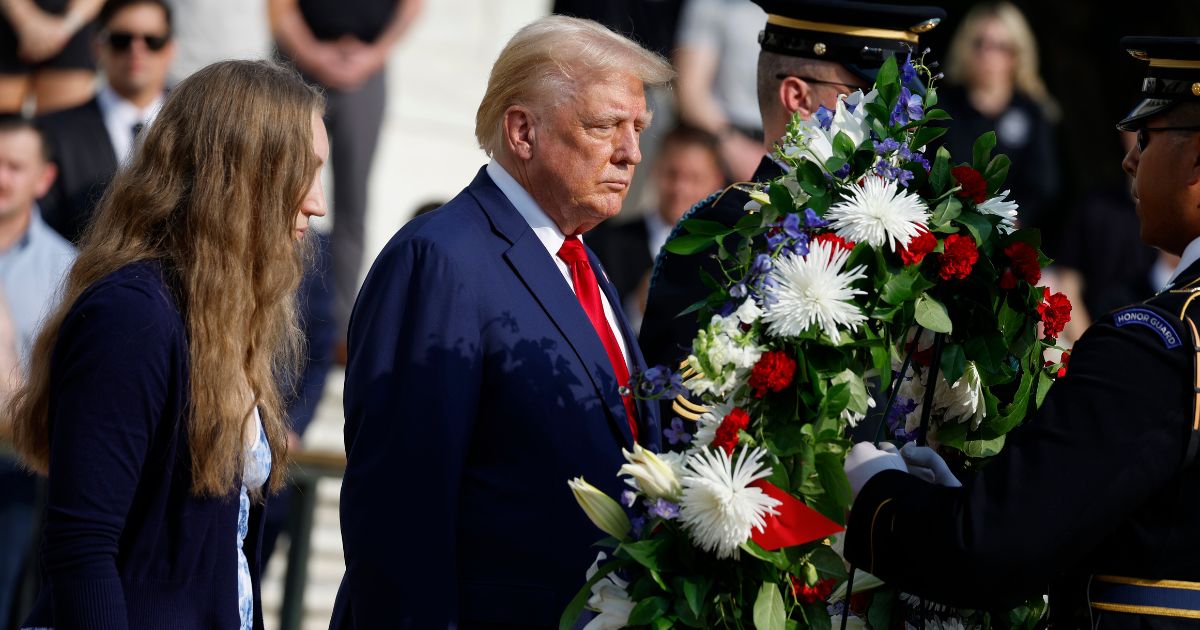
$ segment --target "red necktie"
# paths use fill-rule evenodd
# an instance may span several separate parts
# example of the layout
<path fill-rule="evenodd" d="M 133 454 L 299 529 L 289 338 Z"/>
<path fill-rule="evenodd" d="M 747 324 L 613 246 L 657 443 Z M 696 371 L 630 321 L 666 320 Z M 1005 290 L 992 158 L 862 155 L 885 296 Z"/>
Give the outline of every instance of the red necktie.
<path fill-rule="evenodd" d="M 586 251 L 581 241 L 576 237 L 568 237 L 557 254 L 570 268 L 576 295 L 597 333 L 607 353 L 619 386 L 627 386 L 630 378 L 626 362 L 622 354 L 616 337 L 604 313 L 597 279 L 590 265 Z M 631 395 L 621 395 L 634 442 L 638 439 L 635 404 Z"/>

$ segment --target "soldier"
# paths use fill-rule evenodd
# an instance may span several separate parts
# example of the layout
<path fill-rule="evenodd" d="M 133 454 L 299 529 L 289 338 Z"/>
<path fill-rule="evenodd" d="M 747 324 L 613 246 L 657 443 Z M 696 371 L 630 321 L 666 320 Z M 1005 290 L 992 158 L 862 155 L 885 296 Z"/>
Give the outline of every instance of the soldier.
<path fill-rule="evenodd" d="M 768 14 L 766 26 L 759 36 L 761 46 L 757 74 L 758 100 L 768 152 L 785 133 L 786 126 L 795 112 L 806 118 L 823 106 L 833 109 L 839 96 L 861 89 L 870 90 L 877 72 L 887 58 L 898 55 L 901 62 L 909 52 L 917 52 L 918 34 L 934 28 L 946 14 L 940 8 L 890 5 L 866 2 L 833 2 L 829 0 L 755 0 Z M 723 278 L 717 261 L 708 252 L 685 257 L 662 250 L 657 256 L 639 341 L 649 365 L 663 364 L 675 368 L 686 357 L 699 326 L 696 313 L 680 317 L 680 313 L 712 292 L 702 281 L 701 268 L 716 278 Z M 732 186 L 709 197 L 681 219 L 701 218 L 732 226 L 743 216 L 748 194 Z M 752 179 L 763 183 L 784 174 L 783 168 L 768 156 L 763 158 Z"/>
<path fill-rule="evenodd" d="M 1122 165 L 1131 177 L 1144 242 L 1183 258 L 1168 288 L 1144 302 L 1115 311 L 1098 320 L 1075 346 L 1068 375 L 1054 386 L 1039 411 L 1010 436 L 1006 450 L 960 485 L 933 450 L 907 447 L 898 455 L 865 443 L 854 446 L 845 469 L 856 495 L 848 526 L 845 556 L 857 566 L 909 592 L 951 605 L 975 609 L 1003 606 L 1050 591 L 1051 624 L 1061 627 L 1124 628 L 1192 628 L 1200 616 L 1200 548 L 1193 536 L 1200 528 L 1200 469 L 1193 465 L 1200 429 L 1200 377 L 1193 368 L 1200 355 L 1200 303 L 1193 299 L 1200 294 L 1200 38 L 1126 37 L 1121 43 L 1135 58 L 1150 61 L 1141 101 L 1117 127 L 1138 134 Z"/>

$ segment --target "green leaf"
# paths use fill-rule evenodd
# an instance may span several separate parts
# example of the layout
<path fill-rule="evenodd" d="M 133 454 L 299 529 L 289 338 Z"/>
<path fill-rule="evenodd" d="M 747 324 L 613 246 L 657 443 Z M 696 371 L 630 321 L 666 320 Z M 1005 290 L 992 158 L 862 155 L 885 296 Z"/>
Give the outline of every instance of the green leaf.
<path fill-rule="evenodd" d="M 883 629 L 892 627 L 893 612 L 897 599 L 897 592 L 893 589 L 881 589 L 876 591 L 871 600 L 866 619 L 872 628 Z"/>
<path fill-rule="evenodd" d="M 994 157 L 982 172 L 990 192 L 997 193 L 1007 177 L 1011 164 L 1011 160 L 1005 155 L 1001 154 Z"/>
<path fill-rule="evenodd" d="M 669 603 L 664 597 L 651 597 L 640 601 L 633 607 L 628 619 L 627 625 L 631 626 L 646 625 L 650 624 L 669 609 Z"/>
<path fill-rule="evenodd" d="M 951 343 L 944 345 L 940 365 L 941 371 L 947 383 L 953 384 L 962 376 L 965 371 L 966 363 L 966 357 L 962 345 Z"/>
<path fill-rule="evenodd" d="M 1026 324 L 1026 317 L 1025 313 L 1014 310 L 1009 304 L 1007 299 L 1002 304 L 997 317 L 999 328 L 1006 342 L 1011 343 L 1023 330 Z"/>
<path fill-rule="evenodd" d="M 868 407 L 868 395 L 864 379 L 858 375 L 853 370 L 847 369 L 833 378 L 831 382 L 835 385 L 846 385 L 849 397 L 846 408 L 852 411 L 862 414 L 866 414 Z"/>
<path fill-rule="evenodd" d="M 852 491 L 844 470 L 843 457 L 837 453 L 829 452 L 824 452 L 816 454 L 816 465 L 818 474 L 823 485 L 836 503 L 841 506 L 849 506 L 852 495 Z"/>
<path fill-rule="evenodd" d="M 964 446 L 969 427 L 964 423 L 954 423 L 946 425 L 941 425 L 936 428 L 934 435 L 937 441 L 944 445 L 962 450 Z"/>
<path fill-rule="evenodd" d="M 981 373 L 996 375 L 1001 373 L 1005 370 L 1008 363 L 1008 350 L 1002 335 L 992 334 L 971 336 L 963 343 L 968 359 L 975 361 Z"/>
<path fill-rule="evenodd" d="M 935 194 L 940 195 L 946 190 L 950 180 L 951 171 L 949 162 L 950 160 L 950 154 L 946 148 L 943 146 L 938 148 L 931 170 L 929 180 Z"/>
<path fill-rule="evenodd" d="M 1045 398 L 1048 394 L 1054 382 L 1053 378 L 1048 374 L 1046 370 L 1041 370 L 1039 373 L 1037 391 L 1035 402 L 1036 408 L 1040 408 Z"/>
<path fill-rule="evenodd" d="M 594 574 L 575 595 L 560 617 L 559 630 L 571 630 L 574 626 L 588 600 L 592 595 L 591 590 L 594 585 L 609 574 L 616 570 L 629 565 L 629 561 L 618 559 L 613 559 L 599 566 Z"/>
<path fill-rule="evenodd" d="M 771 450 L 779 457 L 787 457 L 802 452 L 804 448 L 805 438 L 801 428 L 796 422 L 791 422 L 777 428 L 773 427 L 769 437 L 771 444 Z"/>
<path fill-rule="evenodd" d="M 847 159 L 842 156 L 835 155 L 826 160 L 825 165 L 826 169 L 831 173 L 835 173 L 844 167 L 847 163 Z"/>
<path fill-rule="evenodd" d="M 717 240 L 712 236 L 695 234 L 681 235 L 671 240 L 664 246 L 669 252 L 680 255 L 691 255 L 700 252 L 713 246 Z"/>
<path fill-rule="evenodd" d="M 842 156 L 848 159 L 854 153 L 857 148 L 854 143 L 845 132 L 839 131 L 835 136 L 833 142 L 834 156 Z"/>
<path fill-rule="evenodd" d="M 1020 424 L 1026 418 L 1034 377 L 1030 370 L 1024 370 L 1020 384 L 1012 403 L 1005 409 L 1002 415 L 990 424 L 989 429 L 993 435 L 1004 435 Z"/>
<path fill-rule="evenodd" d="M 995 131 L 989 131 L 978 137 L 973 146 L 972 155 L 972 167 L 982 174 L 987 166 L 997 142 L 997 136 Z"/>
<path fill-rule="evenodd" d="M 930 109 L 925 112 L 924 120 L 930 121 L 941 120 L 952 120 L 952 117 L 945 111 L 941 109 Z"/>
<path fill-rule="evenodd" d="M 1005 442 L 1006 435 L 1001 435 L 992 439 L 969 440 L 962 447 L 963 452 L 970 457 L 977 458 L 991 457 L 999 453 Z"/>
<path fill-rule="evenodd" d="M 957 197 L 951 196 L 943 200 L 935 209 L 931 218 L 931 222 L 933 226 L 938 228 L 946 226 L 952 221 L 958 218 L 962 212 L 962 203 Z"/>
<path fill-rule="evenodd" d="M 926 293 L 916 300 L 915 315 L 917 323 L 931 331 L 949 334 L 953 329 L 952 322 L 944 305 Z"/>
<path fill-rule="evenodd" d="M 961 214 L 955 219 L 960 223 L 964 225 L 978 244 L 982 245 L 992 233 L 993 227 L 992 223 L 982 215 L 971 212 L 966 212 Z"/>
<path fill-rule="evenodd" d="M 655 630 L 668 630 L 674 627 L 674 623 L 672 619 L 664 616 L 659 616 L 649 625 Z"/>
<path fill-rule="evenodd" d="M 918 149 L 926 146 L 943 135 L 948 131 L 948 127 L 935 127 L 925 126 L 916 132 L 910 146 Z"/>
<path fill-rule="evenodd" d="M 821 576 L 832 577 L 840 581 L 845 580 L 848 574 L 843 559 L 830 547 L 823 544 L 819 544 L 813 550 L 808 560 L 815 566 Z"/>
<path fill-rule="evenodd" d="M 771 200 L 771 205 L 778 209 L 783 214 L 790 214 L 796 211 L 791 193 L 785 185 L 775 182 L 770 185 L 769 190 L 769 196 Z"/>
<path fill-rule="evenodd" d="M 721 223 L 715 221 L 693 218 L 683 221 L 683 228 L 687 230 L 689 234 L 694 234 L 712 236 L 722 235 L 730 233 L 733 230 Z"/>
<path fill-rule="evenodd" d="M 826 418 L 838 415 L 846 408 L 850 401 L 851 394 L 848 385 L 844 384 L 837 384 L 831 386 L 825 394 L 822 400 L 818 414 L 821 418 Z"/>
<path fill-rule="evenodd" d="M 689 611 L 696 617 L 702 619 L 706 611 L 707 605 L 706 597 L 713 582 L 707 578 L 701 578 L 699 582 L 691 579 L 686 579 L 683 581 L 682 592 Z"/>
<path fill-rule="evenodd" d="M 880 293 L 881 298 L 888 304 L 899 305 L 914 298 L 935 285 L 927 279 L 920 273 L 918 265 L 911 265 L 899 273 L 890 276 Z"/>
<path fill-rule="evenodd" d="M 653 571 L 661 570 L 660 560 L 669 541 L 665 539 L 651 539 L 641 541 L 622 544 L 619 550 L 626 553 L 639 564 Z"/>
<path fill-rule="evenodd" d="M 761 585 L 754 605 L 753 614 L 754 627 L 758 630 L 785 630 L 785 615 L 783 599 L 776 583 L 766 582 Z M 632 613 L 629 625 L 633 625 Z"/>

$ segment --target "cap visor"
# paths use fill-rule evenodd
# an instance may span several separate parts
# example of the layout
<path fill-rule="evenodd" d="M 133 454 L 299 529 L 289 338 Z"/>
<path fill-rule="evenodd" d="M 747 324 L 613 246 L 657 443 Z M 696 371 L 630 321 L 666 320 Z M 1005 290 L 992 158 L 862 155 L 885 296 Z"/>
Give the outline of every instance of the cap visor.
<path fill-rule="evenodd" d="M 1148 98 L 1141 101 L 1116 125 L 1117 129 L 1123 131 L 1135 131 L 1144 125 L 1145 121 L 1153 116 L 1169 109 L 1179 101 L 1160 99 L 1152 99 Z"/>

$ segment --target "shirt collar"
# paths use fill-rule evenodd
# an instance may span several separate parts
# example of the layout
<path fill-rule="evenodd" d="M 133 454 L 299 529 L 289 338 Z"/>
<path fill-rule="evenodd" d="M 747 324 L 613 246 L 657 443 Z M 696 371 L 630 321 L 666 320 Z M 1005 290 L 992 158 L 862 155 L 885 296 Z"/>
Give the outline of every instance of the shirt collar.
<path fill-rule="evenodd" d="M 493 158 L 486 167 L 486 172 L 531 228 L 553 258 L 557 255 L 566 238 L 562 231 L 537 203 L 529 193 Z"/>
<path fill-rule="evenodd" d="M 647 211 L 644 216 L 647 228 L 647 239 L 652 259 L 656 257 L 658 252 L 666 243 L 674 226 L 666 223 L 658 213 L 657 211 Z"/>
<path fill-rule="evenodd" d="M 1176 269 L 1167 285 L 1169 287 L 1173 286 L 1178 277 L 1182 273 L 1195 263 L 1200 260 L 1200 236 L 1189 243 L 1181 255 Z"/>
<path fill-rule="evenodd" d="M 97 100 L 118 161 L 124 163 L 131 151 L 132 143 L 132 130 L 135 124 L 149 124 L 157 114 L 163 103 L 163 98 L 161 94 L 145 108 L 139 108 L 131 102 L 118 95 L 109 85 L 105 85 L 98 91 Z"/>

